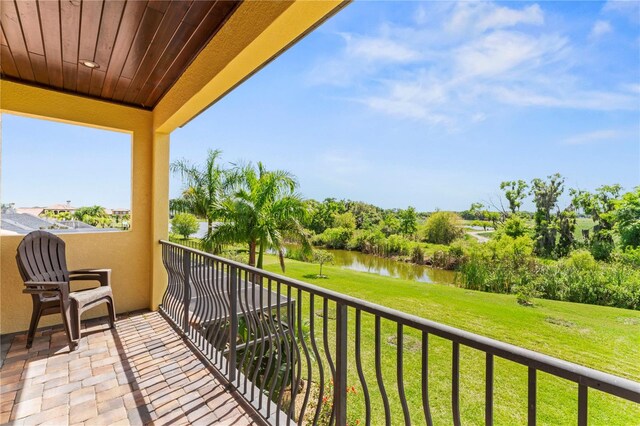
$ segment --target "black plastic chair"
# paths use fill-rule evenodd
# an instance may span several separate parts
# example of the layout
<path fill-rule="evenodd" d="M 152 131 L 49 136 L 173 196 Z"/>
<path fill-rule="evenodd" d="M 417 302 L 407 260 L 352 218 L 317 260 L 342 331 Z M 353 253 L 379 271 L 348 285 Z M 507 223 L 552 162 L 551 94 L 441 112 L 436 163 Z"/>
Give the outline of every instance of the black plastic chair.
<path fill-rule="evenodd" d="M 61 313 L 63 324 L 68 338 L 70 350 L 75 350 L 81 335 L 80 328 L 81 324 L 80 319 L 83 312 L 102 303 L 107 303 L 111 329 L 116 321 L 112 291 L 110 285 L 111 269 L 85 269 L 68 271 L 66 263 L 65 250 L 65 242 L 55 235 L 44 231 L 33 231 L 23 238 L 18 247 L 16 257 L 19 270 L 25 285 L 24 293 L 31 294 L 33 303 L 33 311 L 27 339 L 27 348 L 31 348 L 40 316 Z M 90 280 L 101 283 L 98 287 L 76 291 L 70 291 L 70 281 L 87 281 Z"/>

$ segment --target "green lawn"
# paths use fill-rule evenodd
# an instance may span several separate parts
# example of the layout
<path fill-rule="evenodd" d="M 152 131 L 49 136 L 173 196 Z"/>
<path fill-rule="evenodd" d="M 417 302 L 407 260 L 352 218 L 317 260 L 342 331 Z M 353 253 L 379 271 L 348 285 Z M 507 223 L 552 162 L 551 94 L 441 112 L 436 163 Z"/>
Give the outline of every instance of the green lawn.
<path fill-rule="evenodd" d="M 287 276 L 366 300 L 563 359 L 638 381 L 640 376 L 640 312 L 613 308 L 536 299 L 534 307 L 524 307 L 517 304 L 514 296 L 476 292 L 448 286 L 419 283 L 346 270 L 324 265 L 323 272 L 329 279 L 313 279 L 319 266 L 287 260 Z M 495 424 L 526 424 L 527 368 L 501 359 L 495 359 Z M 577 424 L 577 385 L 539 372 L 538 377 L 538 420 L 540 424 Z M 451 342 L 431 336 L 429 361 L 430 365 L 429 389 L 435 424 L 451 424 Z M 484 424 L 484 354 L 469 348 L 461 347 L 461 403 L 463 424 Z M 596 391 L 590 391 L 589 412 L 591 425 L 640 425 L 640 406 L 625 402 Z M 420 334 L 412 330 L 405 330 L 404 380 L 413 423 L 422 424 L 420 385 Z M 382 332 L 383 373 L 387 393 L 391 401 L 394 424 L 402 424 L 402 413 L 396 385 L 396 366 L 395 327 L 393 323 L 383 321 Z M 373 357 L 373 319 L 365 314 L 362 329 L 364 367 L 371 393 L 375 425 L 382 418 L 382 402 L 376 387 Z M 364 406 L 362 396 L 350 396 L 350 418 L 363 419 Z M 350 349 L 349 384 L 361 389 L 354 363 L 354 350 Z M 271 272 L 281 273 L 276 257 L 266 256 L 265 268 Z M 304 323 L 308 325 L 309 299 L 302 297 Z M 317 312 L 321 305 L 316 301 L 316 327 L 320 327 L 322 319 Z M 354 331 L 354 314 L 350 311 L 349 332 Z M 353 346 L 353 337 L 350 333 L 349 341 Z"/>

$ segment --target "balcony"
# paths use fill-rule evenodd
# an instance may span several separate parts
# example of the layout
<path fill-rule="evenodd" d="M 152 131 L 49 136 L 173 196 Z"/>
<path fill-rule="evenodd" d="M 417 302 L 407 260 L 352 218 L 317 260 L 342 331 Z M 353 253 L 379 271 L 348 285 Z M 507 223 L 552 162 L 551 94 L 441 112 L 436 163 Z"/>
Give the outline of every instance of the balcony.
<path fill-rule="evenodd" d="M 25 349 L 26 336 L 23 332 L 2 337 L 1 421 L 17 424 L 254 424 L 437 424 L 443 420 L 443 412 L 433 412 L 433 401 L 442 399 L 428 382 L 436 367 L 429 364 L 434 338 L 446 342 L 452 357 L 448 370 L 444 372 L 450 384 L 450 410 L 445 422 L 456 424 L 476 423 L 479 414 L 468 411 L 469 390 L 460 384 L 465 382 L 463 363 L 481 361 L 473 368 L 484 373 L 484 390 L 472 396 L 483 401 L 482 422 L 493 425 L 495 411 L 501 409 L 493 396 L 500 391 L 497 379 L 506 361 L 526 367 L 526 423 L 535 425 L 538 418 L 538 397 L 550 388 L 537 384 L 540 376 L 554 376 L 574 388 L 577 401 L 575 410 L 579 425 L 589 424 L 589 399 L 597 393 L 640 405 L 640 383 L 634 382 L 420 318 L 237 263 L 173 243 L 161 241 L 164 263 L 169 279 L 159 312 L 142 312 L 120 315 L 115 330 L 110 330 L 106 319 L 92 319 L 84 322 L 83 337 L 77 350 L 70 353 L 62 327 L 56 326 L 39 331 L 31 349 Z M 419 365 L 419 377 L 411 376 L 407 367 Z M 395 338 L 391 349 L 384 338 L 391 330 Z"/>
<path fill-rule="evenodd" d="M 119 233 L 65 235 L 70 267 L 111 267 L 116 306 L 122 314 L 115 330 L 107 330 L 99 309 L 90 311 L 79 350 L 70 353 L 56 318 L 46 318 L 32 349 L 23 348 L 32 306 L 24 294 L 14 255 L 21 236 L 3 236 L 0 241 L 0 331 L 2 335 L 1 402 L 0 421 L 21 424 L 290 424 L 367 424 L 496 423 L 513 407 L 501 405 L 499 377 L 506 362 L 524 370 L 512 380 L 529 392 L 519 408 L 524 414 L 509 423 L 537 423 L 540 407 L 552 400 L 545 382 L 550 377 L 572 393 L 572 409 L 579 424 L 587 424 L 602 401 L 612 401 L 635 410 L 640 402 L 640 384 L 420 318 L 163 241 L 168 238 L 169 135 L 209 107 L 346 5 L 348 1 L 171 2 L 3 2 L 0 84 L 0 111 L 122 132 L 131 136 L 131 230 Z M 465 366 L 471 365 L 481 385 L 468 389 Z M 446 353 L 447 365 L 430 363 L 432 353 Z M 446 390 L 434 389 L 433 374 L 446 378 Z"/>

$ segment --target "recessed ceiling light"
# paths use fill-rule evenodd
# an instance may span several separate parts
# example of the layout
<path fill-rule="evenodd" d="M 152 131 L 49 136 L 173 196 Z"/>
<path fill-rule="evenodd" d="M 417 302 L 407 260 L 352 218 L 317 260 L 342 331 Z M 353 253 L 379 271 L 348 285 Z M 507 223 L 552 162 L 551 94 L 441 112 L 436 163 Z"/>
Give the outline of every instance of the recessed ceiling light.
<path fill-rule="evenodd" d="M 94 69 L 101 67 L 95 62 L 88 60 L 80 60 L 79 63 L 89 68 Z"/>

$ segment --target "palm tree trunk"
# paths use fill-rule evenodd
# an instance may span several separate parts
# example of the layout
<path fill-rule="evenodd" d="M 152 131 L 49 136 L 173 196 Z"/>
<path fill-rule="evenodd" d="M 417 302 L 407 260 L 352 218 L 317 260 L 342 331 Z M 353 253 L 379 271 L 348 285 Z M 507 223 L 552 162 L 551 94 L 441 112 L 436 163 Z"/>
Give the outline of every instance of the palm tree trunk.
<path fill-rule="evenodd" d="M 252 239 L 249 243 L 249 265 L 251 266 L 255 266 L 256 260 L 256 241 Z"/>
<path fill-rule="evenodd" d="M 263 269 L 263 256 L 265 247 L 264 239 L 261 238 L 259 246 L 259 251 L 258 255 L 257 268 L 262 269 Z"/>

